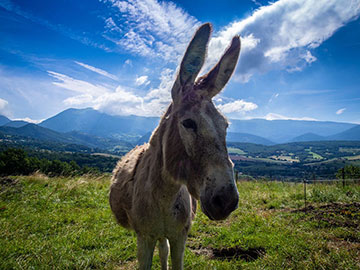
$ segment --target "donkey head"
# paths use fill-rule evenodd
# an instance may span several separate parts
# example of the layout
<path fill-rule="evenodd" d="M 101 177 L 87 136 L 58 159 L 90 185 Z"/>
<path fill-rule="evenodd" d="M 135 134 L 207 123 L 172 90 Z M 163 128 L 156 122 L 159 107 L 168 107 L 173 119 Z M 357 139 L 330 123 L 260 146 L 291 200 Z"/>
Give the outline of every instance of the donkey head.
<path fill-rule="evenodd" d="M 226 145 L 226 131 L 228 124 L 224 116 L 217 110 L 212 101 L 213 97 L 220 92 L 230 78 L 236 66 L 240 50 L 240 40 L 238 36 L 234 37 L 230 46 L 220 60 L 210 72 L 196 80 L 198 74 L 204 63 L 208 43 L 211 32 L 211 24 L 204 24 L 197 31 L 189 45 L 181 63 L 180 70 L 171 91 L 173 102 L 165 116 L 165 121 L 169 121 L 169 128 L 166 135 L 168 139 L 164 144 L 164 149 L 166 158 L 164 161 L 167 172 L 171 174 L 173 178 L 186 184 L 191 195 L 198 199 L 200 198 L 202 211 L 211 219 L 216 220 L 224 219 L 238 206 L 238 192 L 235 184 L 233 172 L 233 165 L 228 156 Z"/>

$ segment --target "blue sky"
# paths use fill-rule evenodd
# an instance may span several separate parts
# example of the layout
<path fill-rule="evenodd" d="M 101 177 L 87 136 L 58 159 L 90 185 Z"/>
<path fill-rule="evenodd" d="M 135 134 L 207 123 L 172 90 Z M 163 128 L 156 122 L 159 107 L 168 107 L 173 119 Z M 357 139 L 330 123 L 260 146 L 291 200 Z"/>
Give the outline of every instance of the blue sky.
<path fill-rule="evenodd" d="M 205 22 L 213 23 L 213 34 L 209 46 L 207 61 L 202 72 L 206 72 L 216 63 L 234 35 L 240 34 L 242 43 L 239 63 L 233 77 L 222 93 L 213 99 L 219 109 L 230 118 L 245 119 L 255 118 L 316 120 L 360 123 L 360 0 L 295 0 L 263 1 L 257 0 L 201 1 L 111 0 L 89 0 L 85 1 L 51 0 L 0 0 L 0 113 L 13 119 L 42 120 L 69 108 L 93 108 L 114 115 L 127 115 L 160 116 L 170 101 L 170 91 L 177 67 L 187 45 L 198 26 Z"/>

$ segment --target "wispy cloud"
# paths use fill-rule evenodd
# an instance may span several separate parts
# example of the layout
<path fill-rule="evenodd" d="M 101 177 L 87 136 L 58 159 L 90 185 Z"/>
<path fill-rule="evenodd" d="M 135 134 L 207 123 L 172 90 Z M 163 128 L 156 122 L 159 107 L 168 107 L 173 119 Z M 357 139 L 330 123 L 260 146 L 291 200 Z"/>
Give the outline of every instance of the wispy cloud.
<path fill-rule="evenodd" d="M 262 4 L 256 0 L 251 0 L 254 4 L 258 6 L 262 6 Z"/>
<path fill-rule="evenodd" d="M 84 95 L 99 96 L 105 94 L 110 91 L 109 90 L 109 89 L 102 85 L 98 84 L 94 84 L 81 80 L 72 78 L 72 77 L 59 73 L 52 71 L 48 71 L 48 74 L 56 80 L 56 81 L 51 82 L 56 86 L 64 88 L 74 92 L 81 93 Z"/>
<path fill-rule="evenodd" d="M 83 62 L 73 61 L 77 64 L 89 70 L 104 76 L 116 81 L 118 80 L 117 76 L 114 75 L 109 73 L 106 71 L 99 68 L 94 67 L 90 65 L 82 63 Z"/>
<path fill-rule="evenodd" d="M 267 120 L 298 120 L 313 121 L 317 121 L 317 119 L 309 117 L 292 117 L 286 116 L 279 114 L 273 113 L 269 113 L 265 116 L 260 118 L 263 118 Z"/>
<path fill-rule="evenodd" d="M 135 85 L 139 86 L 144 85 L 145 85 L 145 86 L 149 84 L 151 82 L 148 80 L 148 76 L 144 75 L 144 76 L 137 77 L 135 81 Z"/>
<path fill-rule="evenodd" d="M 3 1 L 0 1 L 0 7 L 2 7 L 8 11 L 13 13 L 26 19 L 30 21 L 43 26 L 51 30 L 61 34 L 69 38 L 77 41 L 88 46 L 89 46 L 101 49 L 105 51 L 111 51 L 111 49 L 101 42 L 96 42 L 93 38 L 89 37 L 88 33 L 81 31 L 76 31 L 62 24 L 57 23 L 53 23 L 48 20 L 44 19 L 40 17 L 36 16 L 30 12 L 23 10 L 19 4 L 14 3 L 15 1 L 11 2 L 7 0 Z"/>
<path fill-rule="evenodd" d="M 193 34 L 199 23 L 196 19 L 180 8 L 171 2 L 159 2 L 155 0 L 131 0 L 127 1 L 115 0 L 104 0 L 105 3 L 110 3 L 113 8 L 116 9 L 120 16 L 114 16 L 106 18 L 104 37 L 111 41 L 122 48 L 137 55 L 152 57 L 158 57 L 167 61 L 174 62 L 178 62 L 184 51 L 189 40 Z"/>
<path fill-rule="evenodd" d="M 342 108 L 336 111 L 337 116 L 338 115 L 339 115 L 343 114 L 346 109 L 347 108 Z"/>
<path fill-rule="evenodd" d="M 132 61 L 129 59 L 127 59 L 124 63 L 125 65 L 132 66 Z"/>
<path fill-rule="evenodd" d="M 287 91 L 281 94 L 286 95 L 322 95 L 330 93 L 335 92 L 335 90 L 327 89 L 321 90 L 323 89 L 316 90 L 318 89 L 312 89 L 314 90 L 308 89 L 298 89 L 300 90 L 295 90 Z"/>
<path fill-rule="evenodd" d="M 17 118 L 12 120 L 15 121 L 24 121 L 29 123 L 38 124 L 45 120 L 46 119 L 36 120 L 32 119 L 28 117 L 24 117 L 26 118 Z"/>
<path fill-rule="evenodd" d="M 217 61 L 223 50 L 224 46 L 228 45 L 233 35 L 240 34 L 242 37 L 242 48 L 239 65 L 236 74 L 238 78 L 245 82 L 249 80 L 254 73 L 262 73 L 274 68 L 285 69 L 292 72 L 302 70 L 305 66 L 314 62 L 316 58 L 311 51 L 320 45 L 325 40 L 332 36 L 337 30 L 348 22 L 357 18 L 360 12 L 360 0 L 280 0 L 267 6 L 262 6 L 249 17 L 243 20 L 233 22 L 226 27 L 221 32 L 216 33 L 209 46 L 209 59 L 208 68 Z"/>
<path fill-rule="evenodd" d="M 268 102 L 268 103 L 272 103 L 274 100 L 278 98 L 279 94 L 280 93 L 276 93 L 272 95 Z"/>

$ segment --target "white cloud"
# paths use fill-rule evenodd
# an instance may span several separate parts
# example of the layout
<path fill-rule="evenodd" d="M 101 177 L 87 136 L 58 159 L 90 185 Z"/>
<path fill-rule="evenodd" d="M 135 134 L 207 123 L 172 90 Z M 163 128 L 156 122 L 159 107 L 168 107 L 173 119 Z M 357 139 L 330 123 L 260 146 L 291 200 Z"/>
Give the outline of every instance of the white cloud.
<path fill-rule="evenodd" d="M 127 1 L 115 0 L 104 0 L 103 2 L 109 3 L 120 13 L 119 16 L 113 16 L 106 19 L 104 37 L 123 49 L 138 55 L 150 57 L 158 57 L 167 61 L 174 62 L 178 62 L 184 51 L 188 42 L 199 24 L 197 20 L 171 2 L 151 0 L 131 0 Z"/>
<path fill-rule="evenodd" d="M 254 110 L 258 107 L 257 104 L 251 102 L 247 102 L 243 100 L 235 100 L 235 101 L 227 103 L 221 105 L 217 105 L 217 108 L 221 111 L 226 114 L 228 113 L 241 112 L 246 112 Z"/>
<path fill-rule="evenodd" d="M 311 63 L 316 61 L 317 59 L 316 57 L 312 55 L 310 51 L 305 51 L 307 52 L 303 55 L 302 56 L 302 57 L 306 62 L 310 64 Z"/>
<path fill-rule="evenodd" d="M 118 80 L 118 79 L 115 75 L 111 74 L 106 71 L 89 65 L 76 61 L 75 62 L 75 63 L 87 69 L 104 76 L 110 78 L 114 80 Z"/>
<path fill-rule="evenodd" d="M 345 108 L 343 108 L 336 111 L 337 116 L 338 115 L 341 115 L 343 113 L 345 113 L 343 112 L 347 109 Z"/>
<path fill-rule="evenodd" d="M 313 118 L 307 117 L 290 117 L 279 114 L 273 113 L 268 113 L 265 117 L 261 117 L 267 120 L 299 120 L 312 121 L 316 121 L 318 120 Z"/>
<path fill-rule="evenodd" d="M 276 93 L 272 95 L 268 102 L 269 103 L 273 102 L 274 100 L 278 98 L 279 94 L 280 93 Z"/>
<path fill-rule="evenodd" d="M 280 0 L 267 6 L 262 6 L 249 17 L 243 20 L 233 22 L 216 34 L 209 44 L 209 51 L 207 68 L 216 63 L 221 55 L 223 50 L 229 43 L 234 35 L 240 34 L 242 38 L 242 48 L 239 65 L 237 71 L 236 76 L 244 82 L 248 81 L 254 73 L 258 72 L 262 73 L 274 68 L 286 69 L 291 72 L 302 70 L 304 66 L 316 61 L 316 57 L 311 54 L 311 50 L 317 47 L 325 40 L 332 36 L 337 30 L 348 22 L 357 18 L 360 12 L 360 0 Z"/>
<path fill-rule="evenodd" d="M 56 80 L 53 84 L 59 87 L 67 89 L 78 94 L 74 96 L 69 97 L 64 100 L 64 104 L 68 106 L 81 108 L 86 107 L 90 107 L 108 113 L 118 115 L 161 116 L 171 101 L 171 97 L 170 90 L 174 80 L 174 71 L 167 68 L 162 71 L 160 76 L 161 82 L 158 88 L 150 90 L 145 96 L 141 96 L 128 89 L 129 88 L 120 85 L 114 89 L 108 86 L 100 85 L 95 85 L 91 83 L 73 78 L 66 75 L 50 71 L 47 72 Z M 147 78 L 147 77 L 142 79 L 143 83 L 147 83 Z"/>
<path fill-rule="evenodd" d="M 12 120 L 15 121 L 24 121 L 30 123 L 38 124 L 45 120 L 46 119 L 36 120 L 32 119 L 28 117 L 24 117 L 26 118 L 17 118 Z"/>
<path fill-rule="evenodd" d="M 254 4 L 258 6 L 262 6 L 263 5 L 259 2 L 255 0 L 251 0 Z"/>
<path fill-rule="evenodd" d="M 144 85 L 145 85 L 145 86 L 149 84 L 151 82 L 148 80 L 148 76 L 144 75 L 144 76 L 137 77 L 135 81 L 135 85 L 139 86 Z"/>
<path fill-rule="evenodd" d="M 9 105 L 8 101 L 1 98 L 0 99 L 0 115 L 8 115 L 8 103 Z"/>
<path fill-rule="evenodd" d="M 126 65 L 132 66 L 132 61 L 129 59 L 128 59 L 124 62 L 125 64 Z"/>

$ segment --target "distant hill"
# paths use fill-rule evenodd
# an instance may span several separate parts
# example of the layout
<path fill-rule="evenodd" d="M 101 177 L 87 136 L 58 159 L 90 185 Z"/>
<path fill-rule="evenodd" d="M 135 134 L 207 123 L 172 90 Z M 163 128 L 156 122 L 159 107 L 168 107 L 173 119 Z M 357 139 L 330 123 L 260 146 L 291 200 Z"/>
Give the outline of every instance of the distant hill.
<path fill-rule="evenodd" d="M 286 120 L 271 120 L 271 121 L 262 119 L 238 120 L 230 119 L 231 124 L 229 128 L 229 132 L 234 132 L 247 133 L 260 136 L 276 143 L 283 143 L 291 141 L 294 138 L 302 134 L 311 133 L 326 137 L 345 131 L 355 126 L 356 124 L 346 123 L 315 121 Z"/>
<path fill-rule="evenodd" d="M 306 133 L 292 139 L 291 142 L 305 142 L 318 141 L 322 141 L 326 140 L 326 137 L 321 136 L 313 133 Z"/>
<path fill-rule="evenodd" d="M 75 131 L 98 137 L 116 139 L 129 142 L 133 144 L 141 144 L 148 141 L 150 135 L 159 122 L 159 117 L 125 116 L 114 116 L 103 113 L 90 108 L 85 109 L 68 109 L 42 122 L 40 126 L 64 133 Z M 273 144 L 284 143 L 295 141 L 308 141 L 331 140 L 332 136 L 346 131 L 356 126 L 355 124 L 347 123 L 316 121 L 284 120 L 268 120 L 260 119 L 242 120 L 230 119 L 230 126 L 228 130 L 228 141 L 234 141 L 245 142 L 269 145 Z"/>
<path fill-rule="evenodd" d="M 26 137 L 35 138 L 41 140 L 53 141 L 64 142 L 68 143 L 71 142 L 66 136 L 52 130 L 37 126 L 38 125 L 32 124 L 28 124 L 26 125 L 18 128 L 12 127 L 5 127 L 7 126 L 0 127 L 0 132 L 4 134 L 22 136 Z"/>
<path fill-rule="evenodd" d="M 356 126 L 344 131 L 331 136 L 322 136 L 312 133 L 307 133 L 299 136 L 292 139 L 291 142 L 301 142 L 322 141 L 360 141 L 360 125 L 356 125 Z"/>
<path fill-rule="evenodd" d="M 136 145 L 141 145 L 145 143 L 149 142 L 149 140 L 152 134 L 152 132 L 148 132 L 140 138 L 136 143 Z"/>
<path fill-rule="evenodd" d="M 19 120 L 14 120 L 16 121 L 11 121 L 7 123 L 4 125 L 3 126 L 9 127 L 13 127 L 17 128 L 22 127 L 30 123 L 25 121 Z"/>
<path fill-rule="evenodd" d="M 114 150 L 114 148 L 118 148 L 123 151 L 129 151 L 133 146 L 129 143 L 114 139 L 101 138 L 77 132 L 62 133 L 58 132 L 33 124 L 28 124 L 19 128 L 9 127 L 0 127 L 0 133 L 8 135 L 19 136 L 26 137 L 38 140 L 63 143 L 70 144 L 75 144 L 82 145 L 93 148 L 98 148 L 106 150 Z"/>
<path fill-rule="evenodd" d="M 345 131 L 334 135 L 327 138 L 329 140 L 345 140 L 360 141 L 360 125 L 358 125 Z"/>
<path fill-rule="evenodd" d="M 89 134 L 103 137 L 123 139 L 132 142 L 136 142 L 141 136 L 154 129 L 158 125 L 159 118 L 155 117 L 124 116 L 112 116 L 89 108 L 87 109 L 68 109 L 40 123 L 40 126 L 45 127 L 60 132 L 80 131 Z"/>
<path fill-rule="evenodd" d="M 11 121 L 11 120 L 4 116 L 0 115 L 0 126 L 4 125 Z"/>
<path fill-rule="evenodd" d="M 227 142 L 235 142 L 250 143 L 266 145 L 272 145 L 275 143 L 273 142 L 260 136 L 258 136 L 246 133 L 242 133 L 228 132 L 227 135 Z"/>

